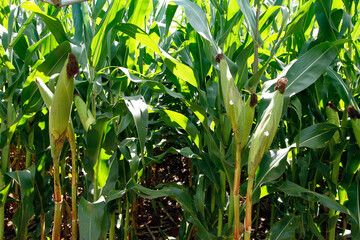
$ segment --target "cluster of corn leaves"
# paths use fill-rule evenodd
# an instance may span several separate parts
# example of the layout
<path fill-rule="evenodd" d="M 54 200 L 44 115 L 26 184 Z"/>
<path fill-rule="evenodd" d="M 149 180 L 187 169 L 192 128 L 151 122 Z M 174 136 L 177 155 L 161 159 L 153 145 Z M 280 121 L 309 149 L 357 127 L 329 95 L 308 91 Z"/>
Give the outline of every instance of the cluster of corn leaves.
<path fill-rule="evenodd" d="M 1 127 L 0 132 L 1 166 L 0 182 L 1 222 L 5 202 L 17 201 L 19 205 L 13 219 L 19 240 L 29 236 L 39 238 L 42 227 L 48 235 L 54 209 L 48 129 L 48 113 L 34 80 L 39 76 L 53 92 L 58 75 L 70 51 L 76 56 L 80 65 L 80 73 L 75 80 L 75 89 L 97 120 L 88 130 L 84 128 L 74 106 L 71 115 L 74 125 L 79 156 L 78 172 L 82 195 L 78 202 L 80 239 L 102 239 L 115 234 L 122 240 L 129 235 L 131 220 L 128 212 L 136 203 L 136 197 L 157 198 L 169 195 L 181 204 L 184 214 L 178 239 L 187 239 L 195 227 L 199 239 L 227 239 L 232 237 L 232 219 L 231 198 L 225 184 L 233 185 L 234 165 L 234 146 L 230 120 L 226 115 L 219 81 L 220 73 L 214 57 L 221 52 L 226 56 L 232 74 L 244 100 L 251 91 L 257 93 L 260 99 L 253 122 L 258 122 L 269 101 L 275 80 L 283 75 L 289 79 L 281 123 L 271 148 L 265 155 L 256 174 L 253 201 L 258 207 L 261 201 L 270 202 L 271 219 L 269 239 L 324 239 L 328 226 L 333 219 L 329 218 L 328 209 L 333 209 L 343 216 L 338 222 L 337 232 L 355 239 L 360 236 L 360 190 L 358 168 L 360 163 L 359 150 L 345 109 L 352 104 L 358 109 L 359 48 L 360 24 L 358 20 L 358 1 L 314 0 L 308 1 L 272 0 L 258 1 L 236 0 L 222 1 L 156 0 L 110 1 L 100 0 L 82 3 L 58 9 L 42 2 L 13 0 L 0 2 L 0 100 Z M 145 188 L 139 184 L 147 179 L 151 163 L 161 162 L 168 153 L 180 154 L 191 159 L 194 174 L 191 187 L 178 184 L 166 184 L 155 190 Z M 65 159 L 66 146 L 62 158 L 62 183 L 64 192 L 71 192 L 71 165 Z M 328 122 L 325 107 L 330 100 L 340 109 L 341 128 Z M 259 46 L 259 71 L 253 74 L 254 44 Z M 26 153 L 26 170 L 19 170 L 17 163 L 22 153 Z M 330 176 L 336 163 L 340 169 L 338 181 L 334 182 Z M 341 138 L 335 145 L 328 144 L 336 132 Z M 257 21 L 253 3 L 262 7 Z M 28 232 L 27 227 L 30 222 L 36 222 L 37 228 Z M 246 181 L 241 186 L 240 192 L 244 197 L 246 190 Z M 154 150 L 160 148 L 164 153 L 154 156 Z M 9 156 L 10 148 L 16 150 L 14 155 Z M 247 176 L 247 167 L 242 173 Z"/>

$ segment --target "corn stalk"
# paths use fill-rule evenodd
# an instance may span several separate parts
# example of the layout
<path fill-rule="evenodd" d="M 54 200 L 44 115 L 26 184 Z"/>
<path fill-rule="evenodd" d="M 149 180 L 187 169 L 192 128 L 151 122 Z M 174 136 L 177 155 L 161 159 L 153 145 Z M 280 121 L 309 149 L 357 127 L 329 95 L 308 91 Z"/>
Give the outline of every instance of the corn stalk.
<path fill-rule="evenodd" d="M 61 212 L 62 198 L 59 165 L 60 156 L 66 136 L 68 137 L 70 143 L 72 154 L 72 208 L 72 227 L 73 239 L 77 239 L 77 222 L 76 199 L 76 155 L 75 138 L 70 115 L 72 103 L 74 87 L 74 82 L 73 77 L 79 70 L 77 61 L 74 55 L 70 53 L 60 74 L 55 93 L 53 94 L 40 79 L 36 79 L 41 94 L 45 103 L 49 109 L 49 125 L 51 153 L 53 159 L 54 175 L 54 200 L 55 204 L 53 234 L 52 239 L 56 240 L 60 239 L 61 229 Z"/>
<path fill-rule="evenodd" d="M 281 118 L 284 95 L 287 82 L 287 78 L 282 78 L 277 81 L 275 88 L 276 91 L 269 105 L 266 109 L 262 116 L 260 121 L 255 130 L 255 131 L 250 140 L 250 149 L 248 161 L 248 180 L 246 197 L 245 218 L 244 224 L 245 228 L 245 240 L 250 240 L 251 233 L 252 213 L 252 196 L 254 180 L 256 171 L 260 163 L 263 156 L 271 144 L 277 131 L 277 128 Z"/>

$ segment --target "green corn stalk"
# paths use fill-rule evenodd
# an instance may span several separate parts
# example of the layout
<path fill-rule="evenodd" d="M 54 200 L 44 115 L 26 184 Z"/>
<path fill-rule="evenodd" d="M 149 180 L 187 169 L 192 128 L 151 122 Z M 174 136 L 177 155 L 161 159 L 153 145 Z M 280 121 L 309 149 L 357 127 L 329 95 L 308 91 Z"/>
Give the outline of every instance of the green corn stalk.
<path fill-rule="evenodd" d="M 328 120 L 328 122 L 340 127 L 340 122 L 338 113 L 338 109 L 336 107 L 332 102 L 328 102 L 326 105 L 326 113 Z M 328 239 L 331 240 L 335 240 L 336 234 L 335 229 L 336 231 L 336 224 L 338 217 L 334 209 L 330 209 L 329 212 L 329 216 L 328 235 Z M 332 164 L 332 171 L 331 175 L 332 181 L 335 185 L 337 190 L 339 171 L 341 158 L 341 154 Z M 334 146 L 338 143 L 340 142 L 340 136 L 339 132 L 336 132 L 333 136 L 331 141 L 330 142 L 329 147 L 331 156 L 333 153 L 334 155 Z M 336 194 L 334 195 L 331 191 L 330 193 L 330 197 L 335 200 L 336 198 Z"/>
<path fill-rule="evenodd" d="M 257 98 L 256 94 L 252 93 L 249 99 L 244 103 L 232 76 L 225 58 L 222 54 L 218 54 L 215 59 L 219 63 L 221 78 L 221 86 L 226 112 L 230 120 L 234 135 L 236 144 L 235 157 L 235 168 L 233 188 L 234 225 L 234 239 L 240 239 L 242 228 L 240 220 L 240 199 L 239 195 L 241 171 L 241 155 L 251 130 L 255 109 L 257 102 Z"/>
<path fill-rule="evenodd" d="M 248 162 L 248 174 L 249 172 L 248 181 L 246 198 L 245 219 L 244 223 L 245 229 L 245 240 L 250 240 L 251 229 L 252 215 L 251 217 L 252 209 L 252 193 L 254 180 L 256 171 L 258 167 L 263 156 L 270 146 L 272 142 L 277 131 L 278 126 L 280 121 L 282 112 L 284 95 L 288 79 L 284 78 L 280 78 L 277 82 L 275 88 L 276 91 L 269 105 L 266 109 L 262 116 L 260 121 L 256 128 L 254 133 L 251 138 L 249 155 Z"/>
<path fill-rule="evenodd" d="M 59 162 L 60 156 L 66 135 L 67 135 L 71 146 L 73 165 L 72 195 L 73 207 L 72 216 L 73 214 L 73 239 L 77 238 L 76 187 L 74 197 L 74 183 L 76 185 L 76 166 L 75 143 L 75 139 L 72 124 L 70 120 L 70 115 L 73 97 L 74 85 L 74 75 L 78 73 L 79 70 L 77 61 L 74 55 L 70 53 L 61 71 L 54 94 L 48 89 L 41 79 L 37 78 L 35 81 L 39 88 L 44 101 L 49 109 L 49 127 L 51 151 L 54 167 L 54 200 L 55 204 L 53 234 L 52 239 L 56 240 L 60 239 L 61 221 L 61 212 L 62 198 L 60 182 L 59 167 Z"/>

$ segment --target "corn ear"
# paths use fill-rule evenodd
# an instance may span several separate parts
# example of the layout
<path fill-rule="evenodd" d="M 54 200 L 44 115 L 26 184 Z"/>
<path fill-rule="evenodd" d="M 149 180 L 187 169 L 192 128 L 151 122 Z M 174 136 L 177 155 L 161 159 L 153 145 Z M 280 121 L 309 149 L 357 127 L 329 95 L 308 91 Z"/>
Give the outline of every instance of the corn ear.
<path fill-rule="evenodd" d="M 251 139 L 250 145 L 250 149 L 248 163 L 248 167 L 249 175 L 254 175 L 259 164 L 264 154 L 270 146 L 277 131 L 277 128 L 280 121 L 282 112 L 284 96 L 286 85 L 288 80 L 285 78 L 280 78 L 277 82 L 275 88 L 276 91 L 269 105 L 266 109 L 262 116 L 260 121 Z"/>
<path fill-rule="evenodd" d="M 218 54 L 215 59 L 219 64 L 221 76 L 221 85 L 223 98 L 226 111 L 230 119 L 232 127 L 234 132 L 235 138 L 238 143 L 241 141 L 243 134 L 243 124 L 245 120 L 244 109 L 243 111 L 244 105 L 240 93 L 237 87 L 231 74 L 227 63 L 225 58 L 222 54 Z"/>
<path fill-rule="evenodd" d="M 53 137 L 55 141 L 59 141 L 61 139 L 65 136 L 69 120 L 72 104 L 74 88 L 74 75 L 78 73 L 79 71 L 78 63 L 74 55 L 70 53 L 60 73 L 54 94 L 53 101 L 49 110 L 49 128 L 51 136 Z"/>
<path fill-rule="evenodd" d="M 257 101 L 257 96 L 255 93 L 251 93 L 251 95 L 250 97 L 245 103 L 244 111 L 245 115 L 245 120 L 243 124 L 243 129 L 244 127 L 241 143 L 242 143 L 241 147 L 241 151 L 244 149 L 245 145 L 248 140 L 252 127 L 255 110 L 258 100 Z"/>
<path fill-rule="evenodd" d="M 74 98 L 75 105 L 81 121 L 81 122 L 87 132 L 90 127 L 95 121 L 95 119 L 92 114 L 90 110 L 86 106 L 86 104 L 79 95 L 76 94 Z"/>
<path fill-rule="evenodd" d="M 351 120 L 351 123 L 353 131 L 354 134 L 358 145 L 360 148 L 360 113 L 356 110 L 354 106 L 349 106 L 348 109 L 348 114 Z"/>
<path fill-rule="evenodd" d="M 44 102 L 47 107 L 47 108 L 51 108 L 50 107 L 52 103 L 54 94 L 52 92 L 47 86 L 40 78 L 36 77 L 35 79 L 35 83 L 36 83 L 39 89 L 41 95 Z"/>
<path fill-rule="evenodd" d="M 333 124 L 339 127 L 340 127 L 340 122 L 338 113 L 338 109 L 336 107 L 332 102 L 328 102 L 326 105 L 326 113 L 328 120 L 328 122 Z M 340 135 L 338 131 L 333 135 L 333 138 L 332 138 L 335 144 L 340 142 Z"/>

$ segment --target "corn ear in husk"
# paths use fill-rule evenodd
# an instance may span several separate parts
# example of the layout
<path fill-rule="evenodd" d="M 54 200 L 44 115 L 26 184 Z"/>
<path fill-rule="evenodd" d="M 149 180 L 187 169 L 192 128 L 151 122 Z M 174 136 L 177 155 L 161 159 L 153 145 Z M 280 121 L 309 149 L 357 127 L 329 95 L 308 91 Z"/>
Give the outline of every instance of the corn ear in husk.
<path fill-rule="evenodd" d="M 242 138 L 244 129 L 243 124 L 245 120 L 244 110 L 244 106 L 243 101 L 229 69 L 226 59 L 222 54 L 218 54 L 215 59 L 219 64 L 220 71 L 221 75 L 221 85 L 222 93 L 224 101 L 225 108 L 229 118 L 230 118 L 231 123 L 234 133 L 236 142 L 240 142 Z"/>
<path fill-rule="evenodd" d="M 360 148 L 360 113 L 356 110 L 354 106 L 349 106 L 348 109 L 348 114 L 351 120 L 351 123 L 353 131 L 354 134 L 358 145 Z"/>
<path fill-rule="evenodd" d="M 78 73 L 79 70 L 78 63 L 74 55 L 70 53 L 60 73 L 56 87 L 52 103 L 49 110 L 49 130 L 51 135 L 55 142 L 63 139 L 66 133 L 72 105 L 74 89 L 74 75 Z"/>
<path fill-rule="evenodd" d="M 338 109 L 336 107 L 332 102 L 328 102 L 326 105 L 326 113 L 328 120 L 328 122 L 333 124 L 339 127 L 340 127 L 340 122 L 338 113 Z M 340 142 L 340 135 L 338 131 L 336 131 L 332 138 L 335 144 Z"/>
<path fill-rule="evenodd" d="M 288 80 L 286 78 L 282 78 L 277 81 L 275 88 L 276 92 L 275 92 L 271 101 L 269 105 L 264 112 L 262 116 L 260 121 L 257 126 L 254 133 L 251 138 L 249 156 L 248 163 L 248 167 L 249 175 L 254 175 L 259 164 L 263 156 L 270 146 L 272 142 L 277 131 L 278 125 L 280 121 L 282 112 L 284 96 L 286 85 Z"/>
<path fill-rule="evenodd" d="M 87 131 L 94 122 L 95 124 L 95 119 L 92 114 L 90 110 L 86 106 L 86 104 L 79 95 L 76 94 L 74 98 L 75 105 L 80 118 L 81 122 L 85 129 Z"/>
<path fill-rule="evenodd" d="M 255 108 L 257 104 L 257 96 L 255 93 L 251 93 L 251 95 L 247 101 L 245 102 L 244 111 L 245 119 L 243 125 L 243 130 L 241 142 L 241 151 L 244 149 L 245 145 L 248 140 L 252 127 L 255 110 Z"/>
<path fill-rule="evenodd" d="M 36 83 L 38 87 L 42 98 L 44 102 L 48 109 L 50 107 L 52 103 L 54 94 L 52 92 L 46 85 L 43 81 L 43 80 L 37 77 L 35 79 L 35 83 Z"/>

